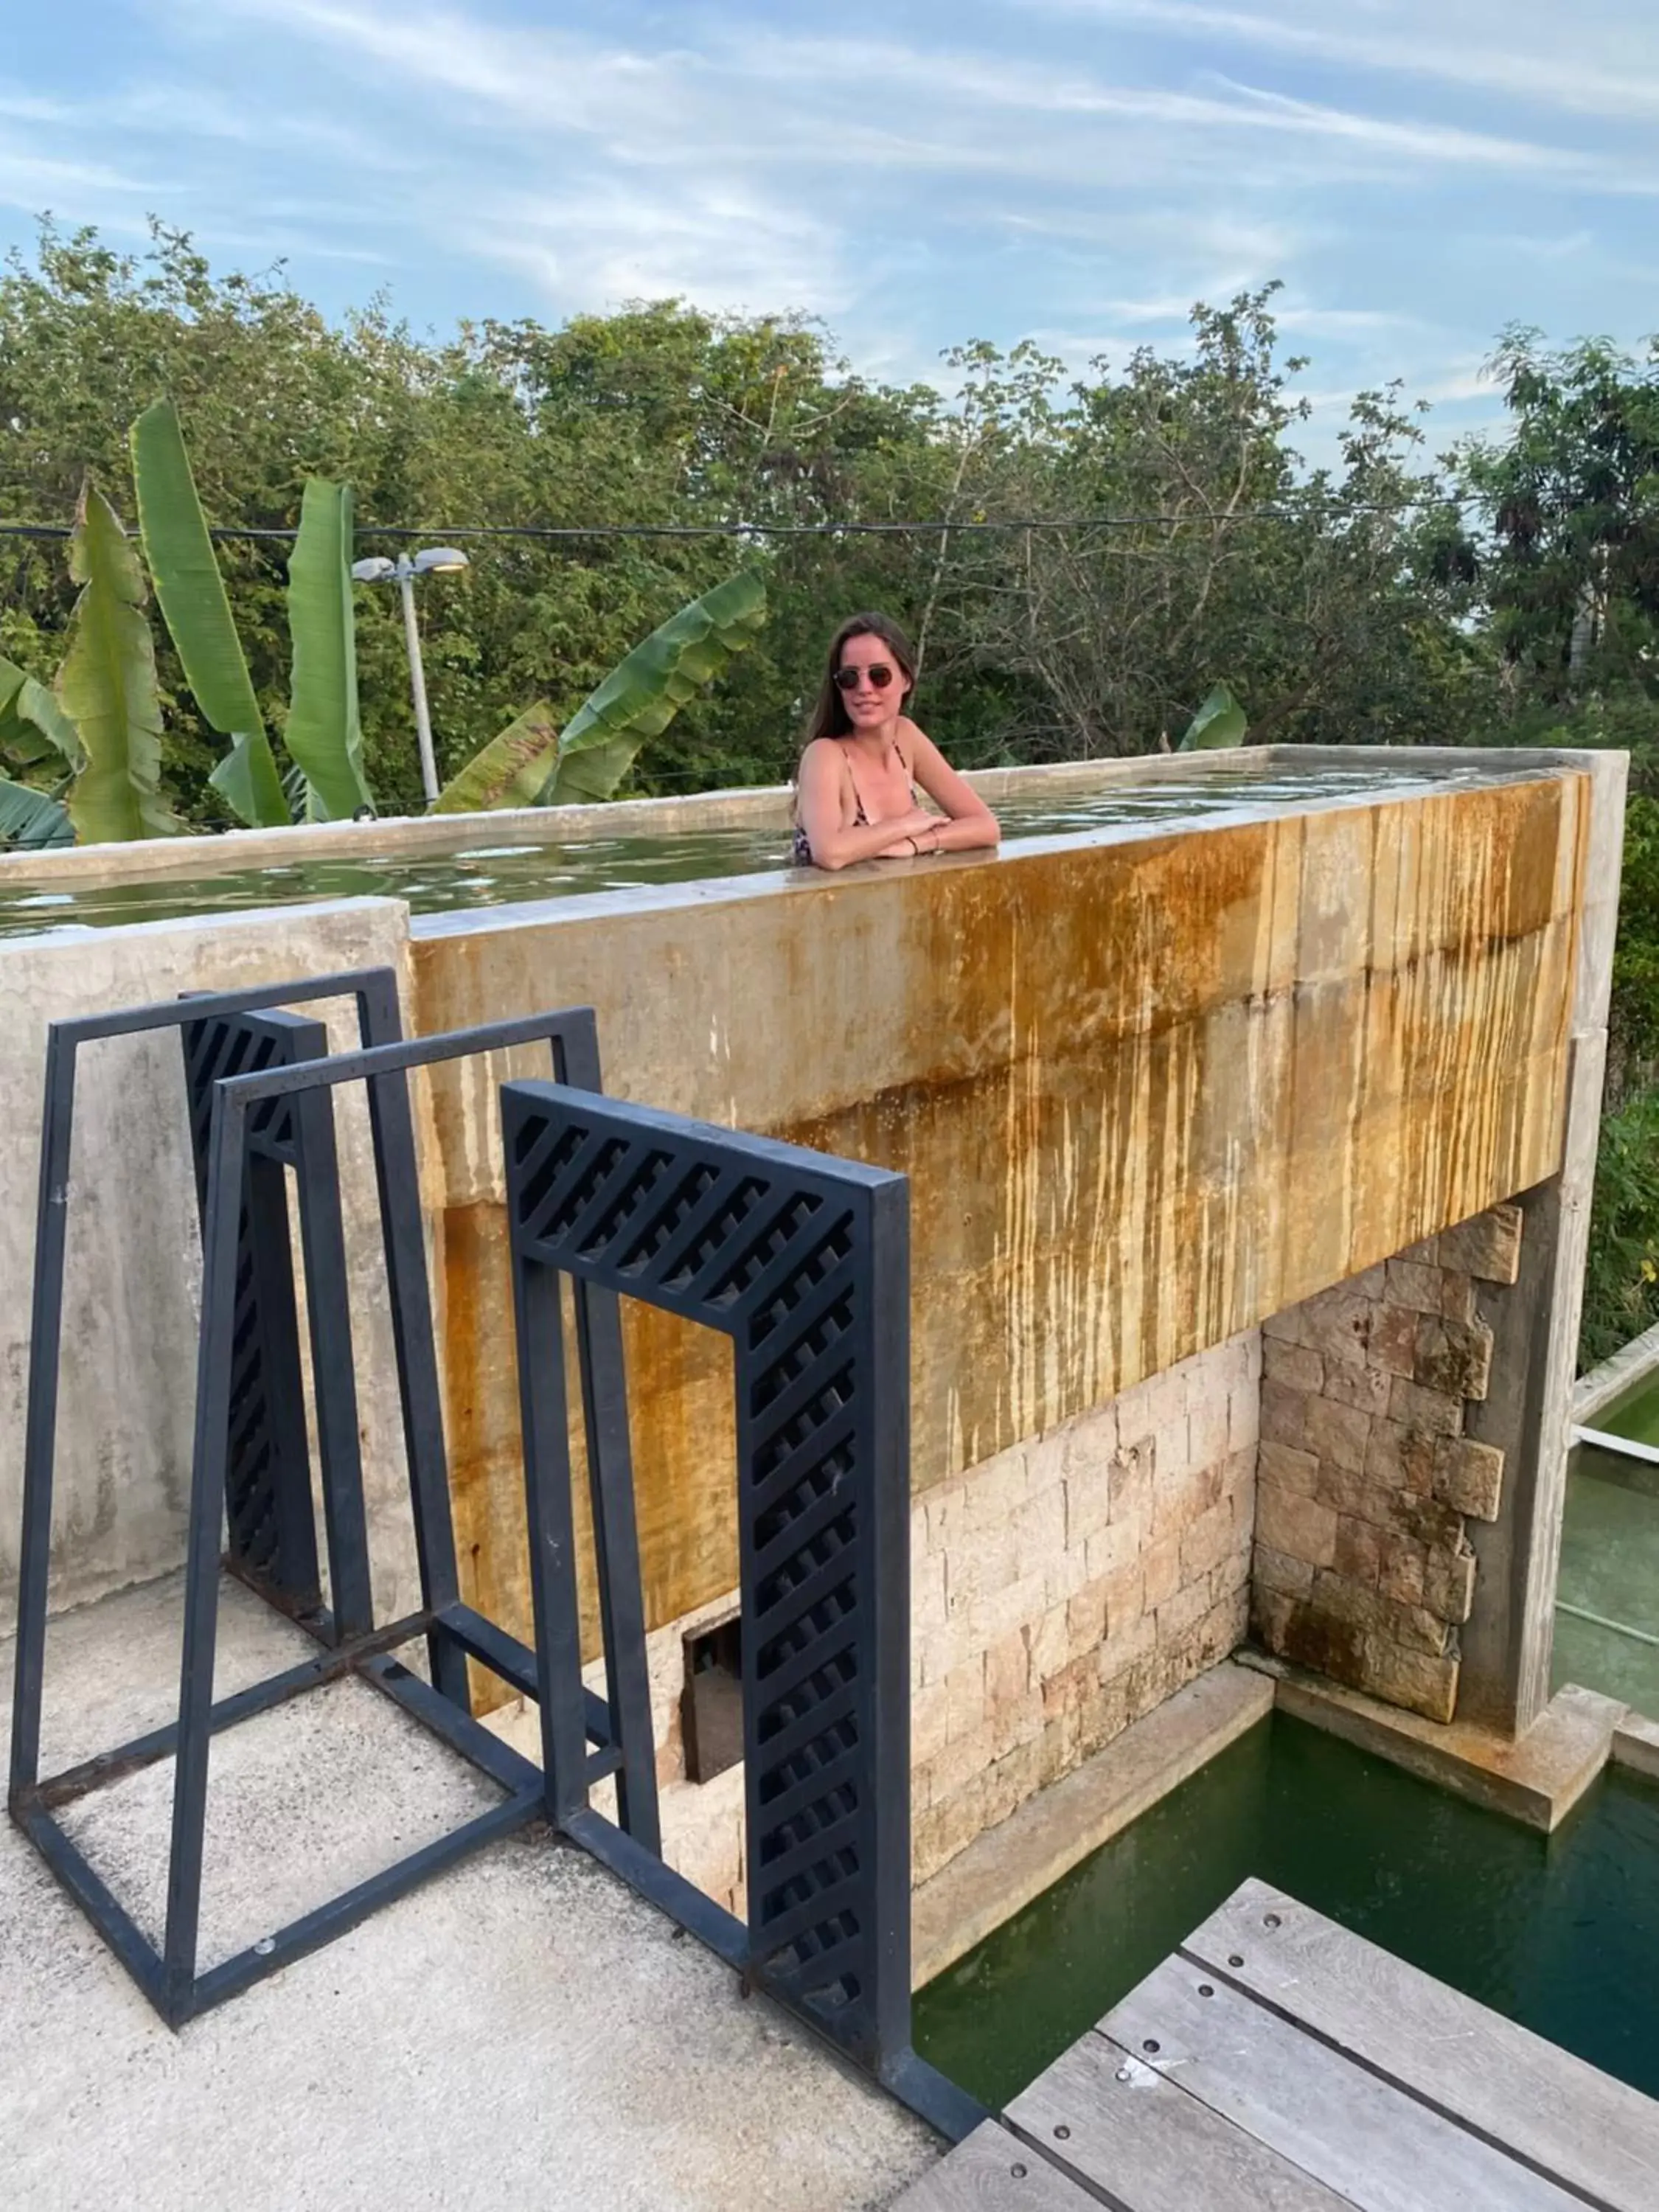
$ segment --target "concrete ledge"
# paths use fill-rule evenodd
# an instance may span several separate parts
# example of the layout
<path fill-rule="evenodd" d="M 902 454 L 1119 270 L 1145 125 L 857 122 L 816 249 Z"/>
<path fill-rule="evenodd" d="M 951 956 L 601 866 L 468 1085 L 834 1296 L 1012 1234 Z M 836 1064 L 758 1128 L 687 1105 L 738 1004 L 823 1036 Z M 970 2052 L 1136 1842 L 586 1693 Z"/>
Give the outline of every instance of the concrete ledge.
<path fill-rule="evenodd" d="M 1274 1680 L 1278 1709 L 1485 1807 L 1546 1833 L 1555 1830 L 1606 1765 L 1627 1708 L 1617 1701 L 1573 1685 L 1561 1689 L 1526 1735 L 1512 1740 L 1468 1724 L 1441 1726 L 1261 1654 L 1238 1654 L 1240 1663 Z"/>
<path fill-rule="evenodd" d="M 1214 1668 L 1127 1729 L 1084 1765 L 1029 1800 L 1006 1821 L 982 1835 L 913 1894 L 913 1984 L 918 1988 L 931 1980 L 1263 1718 L 1273 1708 L 1273 1685 L 1230 1662 Z"/>
<path fill-rule="evenodd" d="M 1659 1723 L 1631 1711 L 1613 1733 L 1611 1748 L 1612 1762 L 1650 1779 L 1659 1780 Z"/>
<path fill-rule="evenodd" d="M 1601 1419 L 1648 1377 L 1659 1364 L 1659 1324 L 1656 1324 L 1576 1382 L 1571 1399 L 1571 1416 L 1574 1425 L 1591 1429 L 1601 1425 Z"/>

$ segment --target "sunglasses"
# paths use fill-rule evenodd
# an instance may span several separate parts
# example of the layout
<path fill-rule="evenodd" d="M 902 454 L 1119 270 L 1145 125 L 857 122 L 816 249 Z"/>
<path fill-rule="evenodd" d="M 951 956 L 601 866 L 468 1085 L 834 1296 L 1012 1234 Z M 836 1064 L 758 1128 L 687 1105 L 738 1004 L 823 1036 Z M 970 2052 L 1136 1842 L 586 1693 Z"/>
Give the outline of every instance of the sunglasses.
<path fill-rule="evenodd" d="M 884 664 L 874 664 L 861 669 L 844 667 L 836 672 L 833 680 L 837 689 L 845 694 L 853 692 L 857 687 L 860 676 L 867 677 L 872 688 L 878 692 L 885 690 L 894 682 L 896 671 L 890 666 Z"/>

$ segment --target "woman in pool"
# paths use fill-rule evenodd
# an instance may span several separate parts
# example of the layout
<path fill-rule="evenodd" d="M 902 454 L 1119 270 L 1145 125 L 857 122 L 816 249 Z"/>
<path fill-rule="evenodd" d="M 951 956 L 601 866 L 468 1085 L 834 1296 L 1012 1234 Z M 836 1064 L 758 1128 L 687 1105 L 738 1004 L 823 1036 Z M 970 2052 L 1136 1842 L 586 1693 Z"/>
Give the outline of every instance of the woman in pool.
<path fill-rule="evenodd" d="M 810 723 L 798 777 L 794 857 L 799 863 L 834 871 L 860 861 L 994 847 L 1000 835 L 994 816 L 904 711 L 915 684 L 915 658 L 902 632 L 882 614 L 864 612 L 844 622 L 831 644 L 825 681 Z"/>

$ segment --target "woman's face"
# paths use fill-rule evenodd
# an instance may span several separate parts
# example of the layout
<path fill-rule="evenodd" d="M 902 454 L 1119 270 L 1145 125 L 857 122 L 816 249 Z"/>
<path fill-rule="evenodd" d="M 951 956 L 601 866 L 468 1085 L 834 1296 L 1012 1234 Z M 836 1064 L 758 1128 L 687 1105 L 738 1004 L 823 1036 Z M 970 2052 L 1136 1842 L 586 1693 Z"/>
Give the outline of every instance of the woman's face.
<path fill-rule="evenodd" d="M 837 667 L 842 678 L 841 700 L 853 730 L 878 727 L 902 712 L 909 685 L 896 655 L 882 639 L 871 634 L 855 635 L 843 643 Z M 855 675 L 857 681 L 849 686 L 846 678 Z"/>

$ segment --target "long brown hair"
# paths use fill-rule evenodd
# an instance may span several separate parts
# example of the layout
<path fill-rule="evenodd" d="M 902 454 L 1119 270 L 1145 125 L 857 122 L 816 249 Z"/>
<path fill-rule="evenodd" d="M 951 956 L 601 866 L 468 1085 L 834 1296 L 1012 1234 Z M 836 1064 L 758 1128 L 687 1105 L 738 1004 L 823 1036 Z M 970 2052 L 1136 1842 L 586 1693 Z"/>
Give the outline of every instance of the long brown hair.
<path fill-rule="evenodd" d="M 888 617 L 878 611 L 864 611 L 852 616 L 840 626 L 830 643 L 825 675 L 804 735 L 803 748 L 817 738 L 842 737 L 850 733 L 853 726 L 835 680 L 844 647 L 854 637 L 872 635 L 886 645 L 906 683 L 906 696 L 914 690 L 916 676 L 915 655 L 902 631 Z"/>

